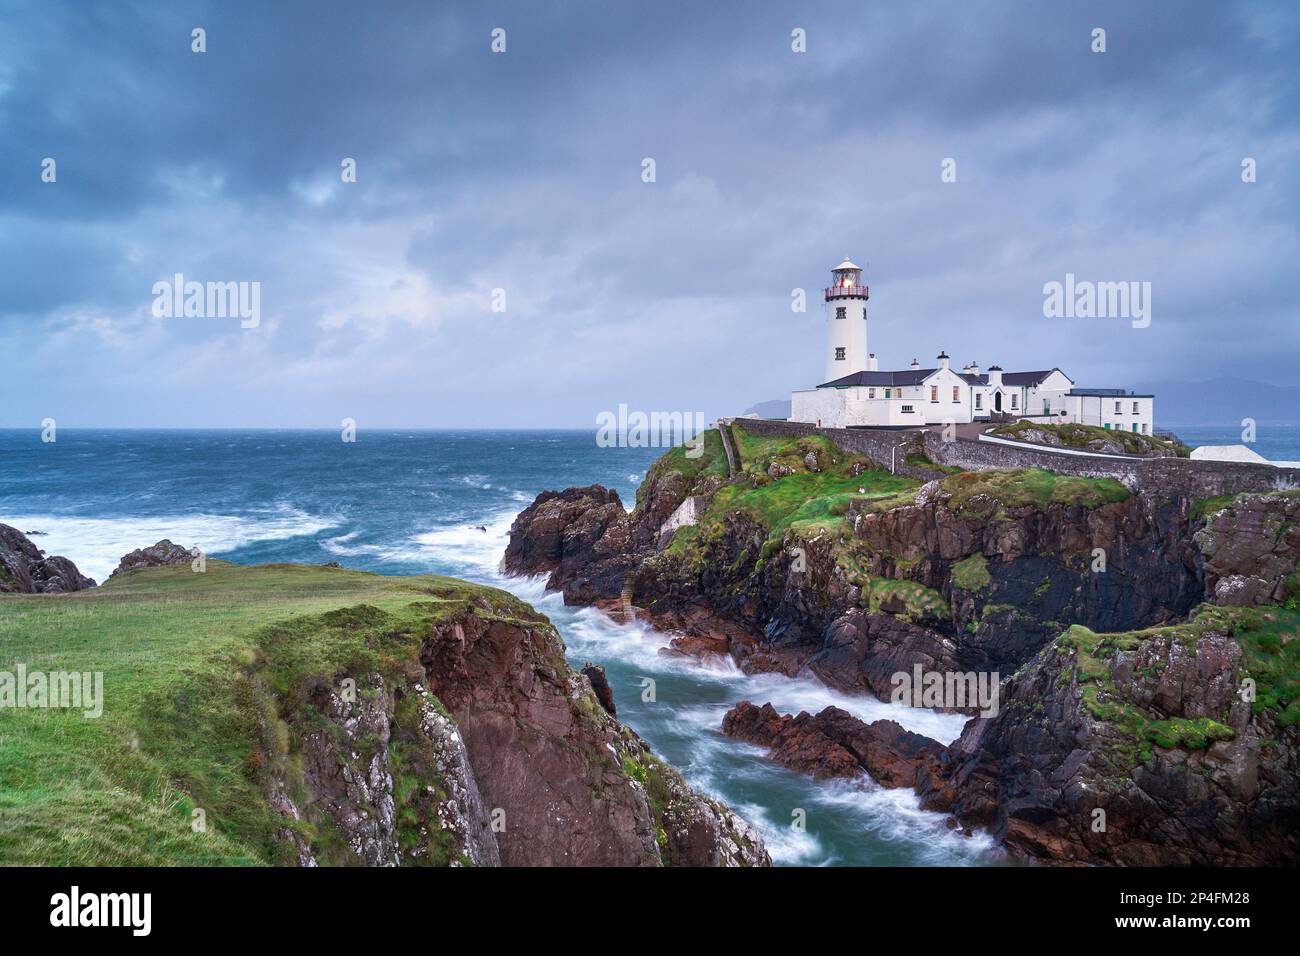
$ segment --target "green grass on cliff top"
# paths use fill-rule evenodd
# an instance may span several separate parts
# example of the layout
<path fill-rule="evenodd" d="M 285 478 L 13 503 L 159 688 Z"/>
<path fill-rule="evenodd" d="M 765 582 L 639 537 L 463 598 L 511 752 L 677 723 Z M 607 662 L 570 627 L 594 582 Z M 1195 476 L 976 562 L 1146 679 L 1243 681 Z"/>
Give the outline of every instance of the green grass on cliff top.
<path fill-rule="evenodd" d="M 1008 509 L 1030 506 L 1041 508 L 1054 503 L 1083 506 L 1088 508 L 1126 500 L 1132 494 L 1123 484 L 1112 478 L 1093 478 L 1063 475 L 1037 468 L 1024 469 L 994 469 L 966 472 L 942 479 L 942 488 L 950 493 L 949 506 L 952 510 L 981 512 L 995 510 L 998 505 Z"/>
<path fill-rule="evenodd" d="M 732 510 L 744 510 L 767 529 L 769 540 L 780 539 L 790 529 L 811 533 L 842 528 L 851 501 L 895 500 L 900 504 L 910 500 L 921 482 L 876 469 L 867 457 L 847 453 L 821 435 L 797 438 L 756 436 L 736 426 L 732 430 L 745 480 L 720 488 L 710 509 L 717 514 Z M 773 463 L 793 473 L 774 479 L 767 475 Z M 816 458 L 816 470 L 809 470 L 806 460 L 810 454 Z M 851 473 L 855 465 L 866 470 L 855 476 Z"/>
<path fill-rule="evenodd" d="M 767 529 L 769 537 L 782 537 L 788 529 L 815 531 L 822 528 L 831 529 L 843 526 L 850 501 L 892 498 L 905 492 L 914 491 L 920 484 L 913 479 L 880 471 L 869 471 L 857 476 L 828 473 L 802 473 L 785 476 L 756 488 L 743 483 L 729 485 L 719 490 L 715 497 L 712 511 L 744 510 L 755 518 Z"/>
<path fill-rule="evenodd" d="M 1181 457 L 1188 457 L 1191 449 L 1181 442 L 1154 435 L 1144 435 L 1128 431 L 1072 423 L 1054 424 L 1035 422 L 1023 419 L 993 429 L 993 434 L 1024 440 L 1024 433 L 1030 429 L 1056 435 L 1065 447 L 1086 450 L 1091 442 L 1104 442 L 1121 445 L 1124 453 L 1141 456 L 1150 455 L 1156 450 L 1172 453 Z"/>
<path fill-rule="evenodd" d="M 545 619 L 506 593 L 435 576 L 394 578 L 340 569 L 295 565 L 238 566 L 210 560 L 204 574 L 187 567 L 148 569 L 120 576 L 98 588 L 67 595 L 0 595 L 0 670 L 14 671 L 20 661 L 33 671 L 103 671 L 103 716 L 86 720 L 79 711 L 0 709 L 0 864 L 42 865 L 258 864 L 284 862 L 271 835 L 281 822 L 268 808 L 258 766 L 277 743 L 259 739 L 260 727 L 285 734 L 267 687 L 290 693 L 305 673 L 333 676 L 339 667 L 372 668 L 382 673 L 418 663 L 418 641 L 431 622 L 463 611 L 471 601 L 489 602 L 493 610 L 478 614 L 535 622 Z M 206 811 L 206 833 L 193 832 L 191 810 Z"/>

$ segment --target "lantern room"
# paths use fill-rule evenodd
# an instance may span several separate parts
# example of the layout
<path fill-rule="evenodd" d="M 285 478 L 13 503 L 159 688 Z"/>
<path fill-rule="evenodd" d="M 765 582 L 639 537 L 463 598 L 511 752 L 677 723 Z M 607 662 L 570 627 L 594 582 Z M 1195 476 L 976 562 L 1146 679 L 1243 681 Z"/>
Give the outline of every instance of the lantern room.
<path fill-rule="evenodd" d="M 825 301 L 844 298 L 869 298 L 868 289 L 861 281 L 861 268 L 852 262 L 846 257 L 840 264 L 833 269 L 833 284 L 825 290 Z"/>

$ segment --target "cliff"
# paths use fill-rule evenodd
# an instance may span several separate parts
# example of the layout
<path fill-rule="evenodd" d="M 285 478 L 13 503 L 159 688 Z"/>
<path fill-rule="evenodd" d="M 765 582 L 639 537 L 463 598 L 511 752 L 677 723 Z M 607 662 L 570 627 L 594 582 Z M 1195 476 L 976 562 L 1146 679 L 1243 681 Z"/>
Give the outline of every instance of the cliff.
<path fill-rule="evenodd" d="M 920 784 L 924 806 L 953 813 L 965 826 L 985 826 L 1016 851 L 1061 862 L 1139 865 L 1249 865 L 1295 863 L 1300 857 L 1300 673 L 1299 612 L 1283 609 L 1230 609 L 1204 606 L 1186 624 L 1107 636 L 1072 627 L 1009 681 L 1001 711 L 994 719 L 972 721 L 948 751 L 945 769 Z"/>
<path fill-rule="evenodd" d="M 911 476 L 887 472 L 880 461 L 841 449 L 822 437 L 751 434 L 739 422 L 731 430 L 742 464 L 734 477 L 720 478 L 717 458 L 687 472 L 669 455 L 652 468 L 630 515 L 599 486 L 557 493 L 524 511 L 513 525 L 508 570 L 548 574 L 574 603 L 630 602 L 670 631 L 681 654 L 729 654 L 746 670 L 814 674 L 832 686 L 890 699 L 894 675 L 913 671 L 1000 676 L 1000 710 L 968 722 L 964 735 L 948 749 L 881 720 L 870 726 L 833 707 L 819 714 L 784 715 L 745 701 L 726 715 L 722 732 L 768 747 L 773 760 L 818 777 L 868 774 L 886 786 L 914 786 L 928 807 L 953 814 L 962 827 L 987 827 L 1014 852 L 1059 862 L 1153 863 L 1294 861 L 1300 854 L 1285 832 L 1296 823 L 1296 620 L 1292 610 L 1300 596 L 1296 492 L 1192 500 L 1175 491 L 1134 492 L 1111 478 L 1054 474 L 1040 469 L 944 470 L 915 454 L 898 461 Z M 529 549 L 536 525 L 559 500 L 566 512 L 549 527 L 555 549 Z M 693 521 L 654 524 L 688 504 Z M 969 701 L 942 701 L 941 708 L 976 714 Z M 1243 681 L 1256 681 L 1262 696 L 1242 701 Z M 1108 829 L 1093 831 L 1092 810 L 1105 810 Z M 1238 617 L 1203 601 L 1238 606 Z"/>
<path fill-rule="evenodd" d="M 0 813 L 0 856 L 9 863 L 395 865 L 769 865 L 760 836 L 726 807 L 693 791 L 600 704 L 588 678 L 568 667 L 561 638 L 547 619 L 505 592 L 438 577 L 391 578 L 327 567 L 288 565 L 241 567 L 210 560 L 201 574 L 184 565 L 147 567 L 116 575 L 101 587 L 54 601 L 26 596 L 0 597 L 0 626 L 18 660 L 43 669 L 103 673 L 103 716 L 88 720 L 76 711 L 11 710 L 5 720 L 23 743 L 23 759 L 0 768 L 0 786 L 15 797 Z"/>
<path fill-rule="evenodd" d="M 890 674 L 914 665 L 1012 671 L 1071 623 L 1111 631 L 1182 619 L 1205 591 L 1186 501 L 1136 496 L 1113 480 L 1059 476 L 1035 469 L 959 473 L 927 483 L 887 472 L 866 456 L 846 454 L 824 439 L 758 439 L 736 430 L 745 469 L 728 484 L 711 477 L 692 482 L 665 458 L 647 477 L 634 512 L 626 514 L 614 493 L 597 486 L 544 494 L 515 520 L 504 567 L 512 573 L 549 573 L 548 583 L 572 603 L 610 604 L 625 597 L 683 634 L 682 648 L 730 653 L 746 670 L 812 671 L 834 687 L 885 693 Z M 666 518 L 687 500 L 696 503 L 696 523 L 657 533 Z"/>

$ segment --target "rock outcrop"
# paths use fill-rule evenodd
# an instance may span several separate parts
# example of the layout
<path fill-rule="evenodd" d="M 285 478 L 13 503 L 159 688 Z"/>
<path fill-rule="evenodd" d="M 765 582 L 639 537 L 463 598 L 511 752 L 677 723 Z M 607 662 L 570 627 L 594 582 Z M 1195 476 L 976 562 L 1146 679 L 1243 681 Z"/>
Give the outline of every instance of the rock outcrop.
<path fill-rule="evenodd" d="M 162 539 L 153 545 L 138 549 L 123 556 L 111 576 L 148 567 L 187 565 L 194 559 L 191 550 L 176 544 L 167 539 Z"/>
<path fill-rule="evenodd" d="M 568 669 L 558 637 L 543 621 L 527 628 L 471 615 L 437 628 L 420 650 L 431 690 L 452 714 L 463 734 L 485 801 L 501 811 L 507 827 L 497 836 L 506 865 L 655 865 L 661 862 L 646 793 L 626 772 L 622 759 L 636 760 L 639 750 L 597 703 L 587 681 Z"/>
<path fill-rule="evenodd" d="M 727 807 L 694 791 L 635 734 L 612 717 L 612 696 L 602 705 L 589 677 L 568 667 L 559 635 L 546 618 L 504 593 L 481 589 L 470 600 L 448 589 L 437 591 L 409 654 L 400 651 L 412 630 L 409 622 L 367 605 L 328 613 L 318 627 L 386 650 L 388 669 L 305 674 L 278 703 L 300 756 L 266 755 L 269 802 L 282 822 L 277 837 L 300 864 L 584 866 L 770 866 L 761 836 Z M 340 833 L 344 846 L 321 841 L 321 833 Z"/>
<path fill-rule="evenodd" d="M 769 748 L 769 758 L 787 768 L 810 774 L 816 779 L 857 777 L 864 772 L 886 787 L 912 787 L 936 772 L 945 748 L 935 740 L 907 731 L 893 720 L 879 720 L 867 723 L 836 707 L 829 707 L 814 716 L 802 711 L 798 716 L 780 715 L 769 703 L 759 707 L 748 701 L 742 701 L 725 714 L 721 728 L 723 734 Z"/>
<path fill-rule="evenodd" d="M 47 556 L 30 541 L 26 535 L 11 526 L 0 524 L 0 593 L 67 593 L 94 587 L 97 582 L 81 574 L 71 559 L 59 556 Z"/>
<path fill-rule="evenodd" d="M 1242 606 L 1277 603 L 1300 597 L 1300 575 L 1296 572 L 1300 557 L 1300 493 L 1283 492 L 1270 494 L 1242 494 L 1209 516 L 1205 527 L 1195 534 L 1195 542 L 1204 557 L 1206 598 L 1220 604 Z"/>
<path fill-rule="evenodd" d="M 608 682 L 603 666 L 589 662 L 584 665 L 581 672 L 590 682 L 593 692 L 601 705 L 610 716 L 618 716 L 612 690 Z"/>
<path fill-rule="evenodd" d="M 1250 865 L 1294 863 L 1300 858 L 1300 704 L 1286 706 L 1285 667 L 1295 667 L 1296 615 L 1282 621 L 1274 611 L 1238 616 L 1221 608 L 1205 607 L 1190 624 L 1123 635 L 1100 636 L 1079 628 L 1071 629 L 1013 678 L 998 716 L 972 721 L 949 749 L 945 767 L 920 784 L 924 807 L 954 814 L 964 825 L 986 827 L 1016 852 L 1057 862 L 1136 865 Z"/>
<path fill-rule="evenodd" d="M 666 546 L 676 531 L 693 522 L 696 514 L 705 508 L 722 481 L 717 475 L 701 474 L 690 480 L 681 472 L 661 467 L 662 461 L 647 476 L 639 491 L 637 506 L 631 513 L 626 510 L 617 492 L 599 485 L 542 492 L 512 523 L 509 543 L 501 565 L 507 574 L 526 575 L 548 574 L 547 588 L 563 592 L 566 604 L 601 605 L 619 601 L 643 558 Z M 678 511 L 687 505 L 688 515 Z"/>

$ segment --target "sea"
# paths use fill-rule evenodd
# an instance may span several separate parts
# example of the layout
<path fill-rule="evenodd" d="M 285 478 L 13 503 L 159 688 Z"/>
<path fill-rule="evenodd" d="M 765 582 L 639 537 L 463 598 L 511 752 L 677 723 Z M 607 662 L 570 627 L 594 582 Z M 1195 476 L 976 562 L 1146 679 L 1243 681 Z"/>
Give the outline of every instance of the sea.
<path fill-rule="evenodd" d="M 84 573 L 103 582 L 126 552 L 166 538 L 234 563 L 337 562 L 345 567 L 393 575 L 439 573 L 501 587 L 532 603 L 556 624 L 575 668 L 592 661 L 604 665 L 621 719 L 698 789 L 725 801 L 760 830 L 777 865 L 999 866 L 1010 862 L 985 833 L 964 834 L 949 827 L 945 816 L 921 810 L 911 790 L 881 788 L 869 779 L 820 783 L 767 762 L 762 749 L 721 736 L 722 714 L 740 700 L 771 702 L 781 713 L 816 712 L 832 703 L 869 721 L 885 717 L 945 743 L 959 736 L 965 719 L 836 692 L 811 679 L 746 675 L 728 664 L 703 665 L 661 653 L 670 637 L 643 622 L 619 623 L 596 609 L 568 607 L 537 578 L 506 577 L 499 568 L 512 520 L 540 491 L 597 483 L 616 489 L 629 508 L 646 470 L 663 449 L 599 447 L 592 431 L 359 431 L 354 442 L 343 442 L 338 431 L 244 430 L 58 430 L 56 442 L 42 442 L 39 429 L 0 430 L 0 521 L 32 534 L 37 547 L 72 559 Z M 1271 458 L 1300 459 L 1300 428 L 1280 438 L 1261 428 L 1257 450 Z M 1179 435 L 1197 444 L 1240 441 L 1237 432 L 1201 436 L 1183 428 Z M 646 677 L 656 682 L 653 700 L 642 699 Z"/>

